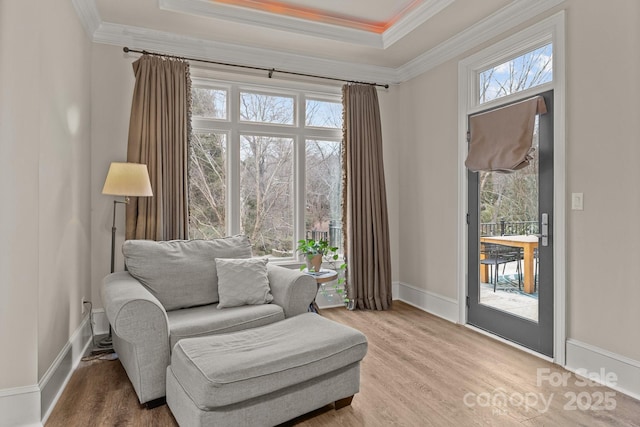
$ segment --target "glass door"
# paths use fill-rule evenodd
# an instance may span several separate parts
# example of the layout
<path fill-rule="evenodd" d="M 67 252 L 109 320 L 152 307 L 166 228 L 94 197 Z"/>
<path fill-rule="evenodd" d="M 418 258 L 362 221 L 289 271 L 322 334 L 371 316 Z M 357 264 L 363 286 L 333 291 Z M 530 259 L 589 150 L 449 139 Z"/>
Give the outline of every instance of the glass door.
<path fill-rule="evenodd" d="M 483 172 L 468 172 L 469 201 L 468 258 L 468 295 L 467 299 L 468 323 L 551 357 L 553 351 L 553 91 L 542 93 L 547 107 L 547 113 L 538 116 L 534 132 L 533 149 L 533 159 L 528 166 L 513 173 Z"/>

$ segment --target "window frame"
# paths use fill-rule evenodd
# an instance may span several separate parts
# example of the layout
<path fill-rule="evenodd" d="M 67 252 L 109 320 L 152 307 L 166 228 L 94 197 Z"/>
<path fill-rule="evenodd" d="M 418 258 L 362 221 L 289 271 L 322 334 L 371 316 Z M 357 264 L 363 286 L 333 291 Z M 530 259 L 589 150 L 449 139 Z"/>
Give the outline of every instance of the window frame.
<path fill-rule="evenodd" d="M 306 140 L 342 141 L 342 129 L 306 126 L 306 99 L 342 103 L 340 88 L 332 87 L 320 88 L 314 85 L 307 85 L 296 83 L 289 85 L 265 85 L 242 81 L 242 79 L 230 81 L 204 75 L 192 77 L 192 87 L 214 88 L 227 90 L 227 120 L 220 119 L 192 117 L 192 132 L 200 132 L 227 133 L 226 163 L 227 167 L 226 175 L 227 183 L 225 229 L 227 235 L 241 234 L 240 209 L 240 151 L 242 135 L 259 135 L 293 139 L 293 233 L 292 240 L 295 248 L 297 240 L 305 238 L 306 172 Z M 247 92 L 275 96 L 294 97 L 294 124 L 265 123 L 244 121 L 240 121 L 240 92 Z M 294 252 L 291 257 L 278 257 L 270 258 L 271 262 L 282 264 L 292 263 L 299 264 L 301 257 Z"/>
<path fill-rule="evenodd" d="M 459 95 L 466 95 L 459 105 L 467 108 L 467 114 L 471 114 L 503 104 L 510 103 L 520 99 L 524 99 L 540 92 L 544 92 L 555 87 L 558 77 L 556 60 L 558 39 L 553 29 L 540 32 L 534 32 L 519 39 L 517 34 L 485 49 L 492 52 L 486 54 L 482 51 L 471 56 L 460 62 L 459 69 L 459 79 L 463 79 L 466 90 Z M 554 62 L 552 81 L 543 84 L 481 103 L 478 95 L 480 91 L 480 73 L 539 48 L 547 44 L 553 44 Z M 459 86 L 464 86 L 459 81 Z"/>
<path fill-rule="evenodd" d="M 552 45 L 552 54 L 553 52 L 553 39 L 550 33 L 537 40 L 532 40 L 522 45 L 515 47 L 510 55 L 506 56 L 500 56 L 491 63 L 487 65 L 473 70 L 475 74 L 474 89 L 477 99 L 473 100 L 473 105 L 478 107 L 480 106 L 484 107 L 492 103 L 506 99 L 519 98 L 525 93 L 525 98 L 528 97 L 529 92 L 534 93 L 539 92 L 541 88 L 553 87 L 555 75 L 553 73 L 553 67 L 550 81 L 533 86 L 524 90 L 505 95 L 486 101 L 482 102 L 479 97 L 480 91 L 480 86 L 481 74 L 493 68 L 497 67 L 548 45 Z"/>

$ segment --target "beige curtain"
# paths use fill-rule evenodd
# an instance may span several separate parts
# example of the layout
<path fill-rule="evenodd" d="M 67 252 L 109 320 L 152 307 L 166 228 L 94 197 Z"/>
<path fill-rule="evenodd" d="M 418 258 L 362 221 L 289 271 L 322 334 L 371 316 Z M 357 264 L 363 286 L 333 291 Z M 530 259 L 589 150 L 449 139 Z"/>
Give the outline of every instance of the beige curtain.
<path fill-rule="evenodd" d="M 188 62 L 147 55 L 144 55 L 132 64 L 136 80 L 133 96 L 129 131 L 127 161 L 147 164 L 154 197 L 142 198 L 133 198 L 127 206 L 126 217 L 126 239 L 140 239 L 161 240 L 184 239 L 188 238 L 188 140 L 190 136 L 190 121 L 191 85 Z"/>
<path fill-rule="evenodd" d="M 376 88 L 371 85 L 344 85 L 343 89 L 344 133 L 343 146 L 344 184 L 343 199 L 344 237 L 345 253 L 347 264 L 347 294 L 351 302 L 350 308 L 385 310 L 390 308 L 392 304 L 390 254 L 387 205 L 383 162 L 381 123 Z"/>

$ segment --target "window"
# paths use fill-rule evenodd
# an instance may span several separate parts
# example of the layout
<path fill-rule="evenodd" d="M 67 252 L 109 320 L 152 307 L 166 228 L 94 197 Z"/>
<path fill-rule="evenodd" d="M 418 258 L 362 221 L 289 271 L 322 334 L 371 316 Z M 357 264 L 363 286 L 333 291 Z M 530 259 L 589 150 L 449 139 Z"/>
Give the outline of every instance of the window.
<path fill-rule="evenodd" d="M 227 133 L 221 133 L 196 131 L 192 133 L 190 153 L 189 182 L 189 205 L 190 215 L 189 222 L 190 238 L 196 238 L 209 239 L 222 237 L 226 236 L 226 209 L 227 169 L 226 165 L 227 149 Z"/>
<path fill-rule="evenodd" d="M 480 72 L 478 76 L 479 80 L 478 93 L 480 104 L 487 102 L 550 82 L 553 77 L 553 67 L 552 44 L 550 43 L 541 47 Z"/>
<path fill-rule="evenodd" d="M 293 249 L 293 225 L 294 221 L 293 198 L 293 138 L 251 135 L 242 135 L 240 150 L 240 196 L 241 232 L 249 237 L 253 245 L 254 255 L 287 255 Z"/>
<path fill-rule="evenodd" d="M 342 224 L 341 220 L 342 214 L 341 208 L 342 186 L 342 168 L 341 143 L 337 141 L 325 141 L 312 139 L 306 141 L 306 197 L 305 222 L 307 233 L 307 238 L 323 238 L 329 240 L 332 246 L 340 247 L 338 252 L 342 253 Z"/>
<path fill-rule="evenodd" d="M 342 105 L 341 103 L 315 99 L 307 99 L 306 104 L 306 119 L 305 117 L 306 126 L 317 127 L 335 128 L 340 129 L 342 128 Z"/>
<path fill-rule="evenodd" d="M 227 119 L 228 112 L 227 109 L 227 91 L 223 89 L 202 87 L 197 87 L 192 90 L 192 115 L 195 117 L 218 119 Z"/>
<path fill-rule="evenodd" d="M 295 105 L 293 97 L 278 96 L 247 92 L 240 92 L 240 120 L 249 122 L 266 123 L 293 125 L 294 121 Z"/>
<path fill-rule="evenodd" d="M 341 200 L 342 169 L 341 165 L 342 107 L 339 93 L 312 93 L 284 88 L 260 87 L 200 79 L 193 79 L 192 129 L 189 181 L 190 238 L 213 238 L 240 233 L 248 235 L 252 243 L 254 255 L 293 259 L 297 240 L 305 238 L 326 238 L 334 246 L 341 246 Z"/>

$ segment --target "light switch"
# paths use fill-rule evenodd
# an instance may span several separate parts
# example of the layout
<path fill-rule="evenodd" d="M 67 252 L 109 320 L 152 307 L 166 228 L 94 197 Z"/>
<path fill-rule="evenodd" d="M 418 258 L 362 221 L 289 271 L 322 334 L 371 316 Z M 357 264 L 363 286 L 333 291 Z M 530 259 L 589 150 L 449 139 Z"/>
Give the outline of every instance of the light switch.
<path fill-rule="evenodd" d="M 572 210 L 583 210 L 583 206 L 584 202 L 583 197 L 583 193 L 572 193 Z"/>

